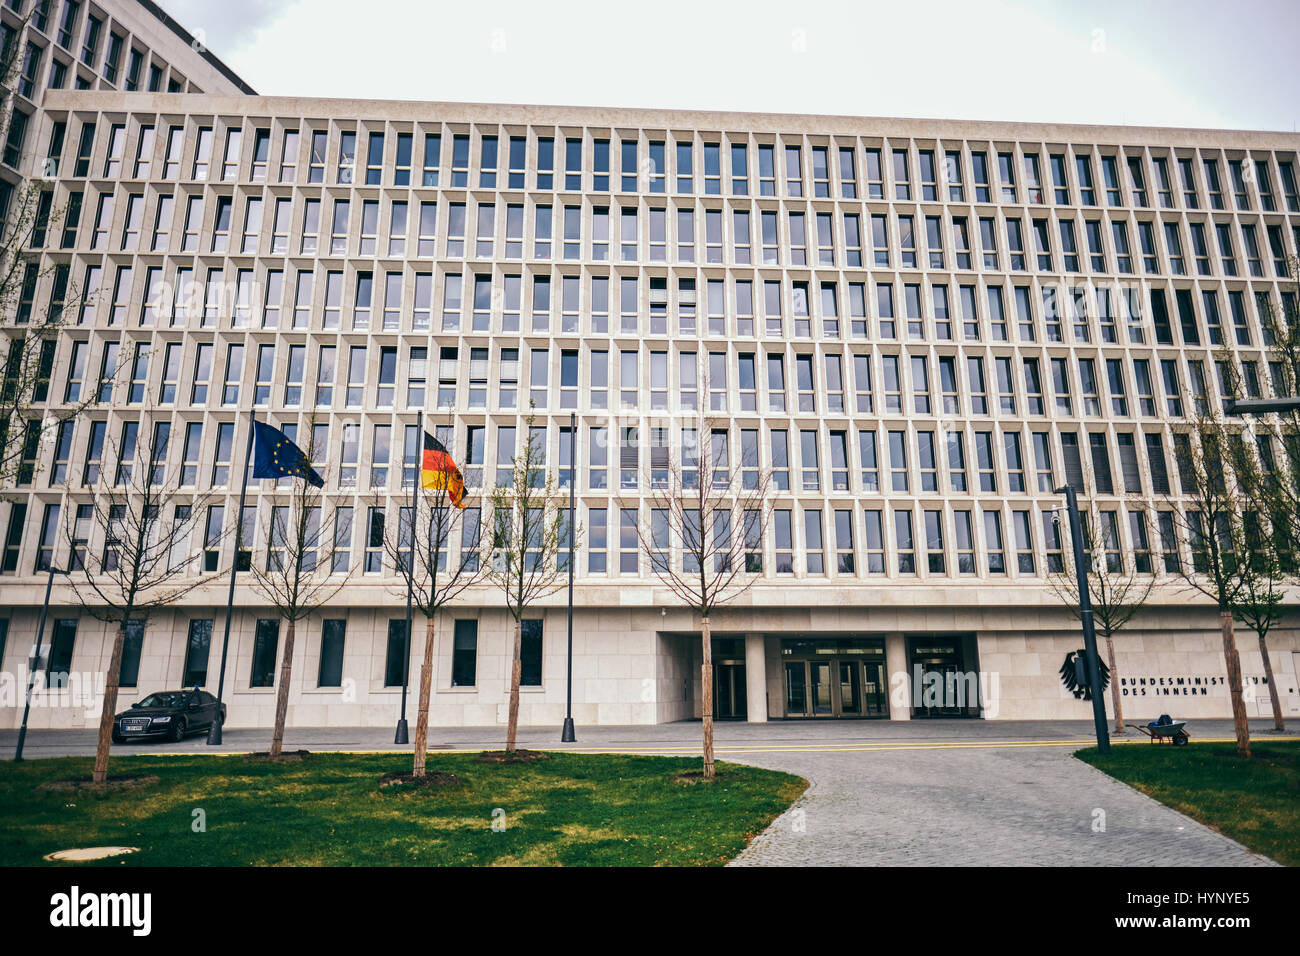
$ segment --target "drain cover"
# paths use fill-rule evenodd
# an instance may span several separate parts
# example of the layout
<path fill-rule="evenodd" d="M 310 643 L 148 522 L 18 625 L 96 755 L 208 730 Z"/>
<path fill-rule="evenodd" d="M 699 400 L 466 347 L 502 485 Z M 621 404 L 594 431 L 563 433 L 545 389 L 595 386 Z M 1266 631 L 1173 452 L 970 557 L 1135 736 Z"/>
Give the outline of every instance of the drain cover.
<path fill-rule="evenodd" d="M 50 861 L 63 861 L 80 862 L 96 860 L 114 856 L 138 852 L 139 848 L 122 846 L 102 846 L 100 847 L 77 848 L 62 850 L 46 855 L 44 859 Z"/>

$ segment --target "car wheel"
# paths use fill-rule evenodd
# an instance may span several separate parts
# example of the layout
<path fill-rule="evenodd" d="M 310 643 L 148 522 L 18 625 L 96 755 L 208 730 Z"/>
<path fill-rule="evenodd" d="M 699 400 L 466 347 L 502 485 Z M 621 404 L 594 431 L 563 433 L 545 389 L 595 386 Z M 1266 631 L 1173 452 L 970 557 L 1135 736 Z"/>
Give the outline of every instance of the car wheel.
<path fill-rule="evenodd" d="M 179 719 L 175 721 L 170 729 L 169 738 L 172 742 L 178 742 L 182 740 L 185 735 L 186 728 L 184 719 Z"/>

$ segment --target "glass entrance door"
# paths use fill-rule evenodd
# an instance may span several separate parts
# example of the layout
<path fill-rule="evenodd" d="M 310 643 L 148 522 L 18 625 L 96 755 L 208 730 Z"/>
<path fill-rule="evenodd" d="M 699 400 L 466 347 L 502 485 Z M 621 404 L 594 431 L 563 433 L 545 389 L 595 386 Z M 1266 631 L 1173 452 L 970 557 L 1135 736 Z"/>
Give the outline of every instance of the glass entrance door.
<path fill-rule="evenodd" d="M 881 637 L 833 636 L 788 638 L 782 641 L 783 669 L 785 684 L 785 716 L 796 718 L 832 718 L 889 717 L 886 685 L 884 642 Z"/>
<path fill-rule="evenodd" d="M 960 639 L 929 637 L 908 637 L 910 674 L 920 674 L 919 685 L 912 688 L 912 717 L 952 717 L 977 716 L 979 704 L 978 687 L 972 680 L 973 674 L 968 668 Z"/>
<path fill-rule="evenodd" d="M 863 667 L 864 674 L 863 687 L 864 709 L 866 715 L 873 716 L 888 716 L 889 710 L 884 663 L 864 662 Z"/>
<path fill-rule="evenodd" d="M 811 711 L 811 716 L 830 716 L 833 712 L 833 700 L 831 684 L 831 661 L 826 661 L 808 661 Z"/>
<path fill-rule="evenodd" d="M 808 703 L 807 698 L 807 689 L 806 662 L 786 662 L 785 667 L 785 686 L 786 690 L 785 711 L 788 716 L 806 716 Z"/>
<path fill-rule="evenodd" d="M 715 719 L 742 719 L 746 717 L 746 688 L 745 667 L 744 663 L 725 662 L 714 667 L 715 683 L 714 703 Z"/>
<path fill-rule="evenodd" d="M 859 716 L 862 711 L 861 678 L 861 668 L 859 662 L 841 659 L 837 661 L 839 674 L 839 708 L 841 716 Z"/>

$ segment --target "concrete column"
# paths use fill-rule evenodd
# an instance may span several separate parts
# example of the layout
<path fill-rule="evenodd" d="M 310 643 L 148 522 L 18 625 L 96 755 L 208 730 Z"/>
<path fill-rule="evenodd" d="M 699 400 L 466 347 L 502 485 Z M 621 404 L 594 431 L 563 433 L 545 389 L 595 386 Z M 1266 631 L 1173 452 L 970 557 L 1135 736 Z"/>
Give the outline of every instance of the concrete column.
<path fill-rule="evenodd" d="M 765 639 L 762 634 L 746 634 L 745 639 L 745 660 L 747 711 L 747 722 L 766 722 L 768 718 L 768 709 L 766 675 Z"/>
<path fill-rule="evenodd" d="M 898 632 L 885 636 L 886 666 L 886 685 L 889 696 L 890 720 L 911 720 L 911 679 L 908 673 L 908 664 L 904 636 Z M 895 692 L 899 685 L 899 674 L 903 675 L 902 679 L 904 687 L 902 694 L 896 696 Z"/>

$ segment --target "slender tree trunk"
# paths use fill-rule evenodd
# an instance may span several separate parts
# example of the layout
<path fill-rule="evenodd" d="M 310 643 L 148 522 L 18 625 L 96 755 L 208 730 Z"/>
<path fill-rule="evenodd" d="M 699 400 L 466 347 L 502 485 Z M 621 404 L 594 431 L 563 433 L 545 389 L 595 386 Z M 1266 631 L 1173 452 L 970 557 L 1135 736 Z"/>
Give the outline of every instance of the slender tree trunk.
<path fill-rule="evenodd" d="M 1250 746 L 1249 729 L 1242 689 L 1242 676 L 1239 656 L 1235 642 L 1233 616 L 1230 610 L 1220 611 L 1223 647 L 1233 714 L 1234 729 L 1238 755 L 1242 757 L 1250 757 Z"/>
<path fill-rule="evenodd" d="M 1106 642 L 1110 683 L 1114 715 L 1114 733 L 1121 735 L 1125 733 L 1118 676 L 1116 668 L 1112 635 L 1106 634 Z"/>
<path fill-rule="evenodd" d="M 425 775 L 428 737 L 429 714 L 434 658 L 434 647 L 436 632 L 436 616 L 430 615 L 426 622 L 426 639 L 421 670 L 414 751 L 413 777 L 422 779 Z"/>
<path fill-rule="evenodd" d="M 516 743 L 520 697 L 522 623 L 521 619 L 516 619 L 514 625 L 514 632 L 507 734 L 506 751 L 512 753 L 516 748 Z"/>
<path fill-rule="evenodd" d="M 711 639 L 711 623 L 707 614 L 702 617 L 702 644 L 703 660 L 701 672 L 702 682 L 703 765 L 703 777 L 707 780 L 713 779 L 715 774 L 714 757 L 714 726 L 713 669 Z"/>
<path fill-rule="evenodd" d="M 281 755 L 286 721 L 296 628 L 296 621 L 290 621 L 283 652 L 277 697 L 277 703 L 272 742 L 269 753 L 272 758 Z"/>
<path fill-rule="evenodd" d="M 111 740 L 120 681 L 121 660 L 123 652 L 125 634 L 129 618 L 124 617 L 118 627 L 111 655 L 105 682 L 105 689 L 97 741 L 96 755 L 92 778 L 94 783 L 99 784 L 106 783 L 107 777 Z"/>
<path fill-rule="evenodd" d="M 1266 682 L 1269 689 L 1274 720 L 1274 729 L 1279 732 L 1285 730 L 1285 725 L 1280 703 L 1280 697 L 1275 683 L 1273 670 L 1269 654 L 1265 634 L 1259 634 L 1260 651 L 1262 656 Z"/>

